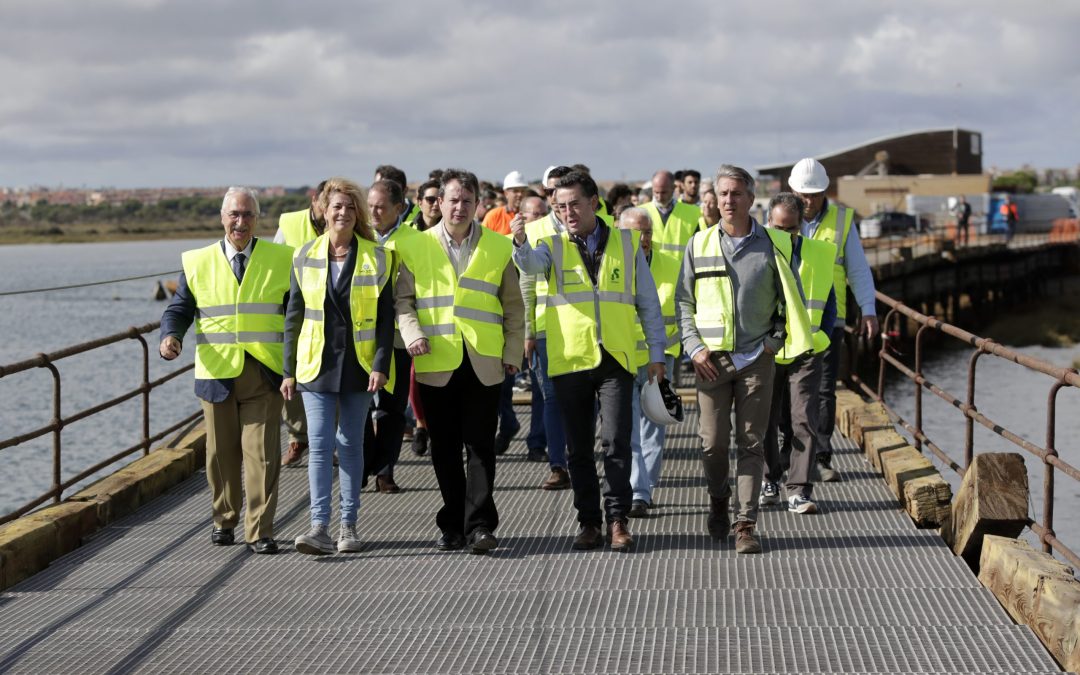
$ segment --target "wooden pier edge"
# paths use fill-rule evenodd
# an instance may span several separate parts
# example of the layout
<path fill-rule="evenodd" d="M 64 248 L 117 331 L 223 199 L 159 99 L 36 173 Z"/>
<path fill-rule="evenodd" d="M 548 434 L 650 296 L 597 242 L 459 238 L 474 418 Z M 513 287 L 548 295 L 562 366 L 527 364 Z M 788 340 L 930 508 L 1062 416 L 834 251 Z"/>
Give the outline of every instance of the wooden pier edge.
<path fill-rule="evenodd" d="M 1017 623 L 1028 625 L 1065 671 L 1080 671 L 1080 583 L 1071 567 L 1017 539 L 1028 523 L 1028 477 L 1022 456 L 1017 453 L 987 453 L 976 455 L 965 475 L 953 504 L 950 487 L 931 462 L 900 435 L 880 403 L 867 403 L 857 393 L 842 388 L 837 391 L 836 428 L 859 445 L 874 468 L 880 472 L 906 512 L 919 527 L 937 527 L 952 551 L 966 560 L 982 584 L 989 589 Z"/>
<path fill-rule="evenodd" d="M 96 482 L 60 503 L 46 507 L 0 526 L 0 590 L 4 590 L 42 570 L 54 560 L 80 546 L 85 538 L 116 519 L 132 513 L 138 508 L 187 478 L 205 464 L 206 430 L 201 418 L 190 426 L 149 453 Z"/>

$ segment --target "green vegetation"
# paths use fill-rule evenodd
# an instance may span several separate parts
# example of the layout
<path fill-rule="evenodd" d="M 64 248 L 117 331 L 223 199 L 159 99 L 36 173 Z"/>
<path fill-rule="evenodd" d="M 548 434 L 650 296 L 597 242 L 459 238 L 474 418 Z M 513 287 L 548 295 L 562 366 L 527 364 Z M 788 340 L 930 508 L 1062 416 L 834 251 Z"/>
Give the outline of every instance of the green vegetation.
<path fill-rule="evenodd" d="M 216 233 L 221 227 L 219 220 L 220 198 L 199 197 L 166 198 L 155 204 L 144 204 L 134 199 L 117 205 L 53 205 L 42 201 L 32 206 L 17 207 L 11 202 L 0 203 L 0 244 L 63 241 L 75 242 L 132 239 L 169 238 L 189 238 Z M 278 197 L 267 197 L 260 200 L 261 209 L 260 230 L 265 234 L 272 234 L 280 213 L 303 209 L 310 203 L 306 194 L 290 194 Z"/>
<path fill-rule="evenodd" d="M 1005 191 L 1020 194 L 1025 194 L 1034 192 L 1038 182 L 1038 178 L 1035 171 L 1023 169 L 999 176 L 993 180 L 992 189 L 995 191 Z"/>

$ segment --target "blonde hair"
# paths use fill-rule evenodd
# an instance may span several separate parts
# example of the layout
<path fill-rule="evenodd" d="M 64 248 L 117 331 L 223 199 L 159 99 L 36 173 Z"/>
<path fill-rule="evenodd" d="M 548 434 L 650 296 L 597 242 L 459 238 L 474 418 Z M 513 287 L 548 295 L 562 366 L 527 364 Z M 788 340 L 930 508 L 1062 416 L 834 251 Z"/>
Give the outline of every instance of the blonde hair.
<path fill-rule="evenodd" d="M 370 216 L 367 209 L 365 196 L 362 189 L 357 183 L 342 177 L 334 177 L 327 180 L 318 198 L 319 207 L 325 213 L 328 208 L 330 197 L 335 193 L 340 193 L 348 197 L 352 202 L 357 214 L 357 221 L 354 229 L 357 235 L 370 241 L 376 241 L 370 221 Z"/>

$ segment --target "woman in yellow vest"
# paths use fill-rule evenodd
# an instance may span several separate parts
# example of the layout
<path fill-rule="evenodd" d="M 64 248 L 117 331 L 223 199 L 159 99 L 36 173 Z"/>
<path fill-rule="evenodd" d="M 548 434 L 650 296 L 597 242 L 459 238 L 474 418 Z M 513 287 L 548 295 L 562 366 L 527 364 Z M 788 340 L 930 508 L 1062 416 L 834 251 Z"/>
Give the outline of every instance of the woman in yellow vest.
<path fill-rule="evenodd" d="M 394 329 L 392 292 L 388 280 L 391 260 L 383 249 L 376 245 L 360 187 L 342 177 L 328 180 L 319 198 L 327 226 L 326 233 L 298 249 L 294 257 L 290 298 L 285 320 L 284 377 L 281 390 L 287 400 L 301 392 L 308 420 L 311 531 L 295 540 L 299 552 L 316 555 L 332 554 L 336 548 L 328 533 L 331 510 L 330 500 L 333 477 L 333 455 L 336 447 L 340 462 L 340 525 L 336 546 L 338 552 L 358 551 L 361 546 L 355 530 L 363 472 L 363 445 L 366 418 L 374 394 L 386 383 L 391 368 Z"/>

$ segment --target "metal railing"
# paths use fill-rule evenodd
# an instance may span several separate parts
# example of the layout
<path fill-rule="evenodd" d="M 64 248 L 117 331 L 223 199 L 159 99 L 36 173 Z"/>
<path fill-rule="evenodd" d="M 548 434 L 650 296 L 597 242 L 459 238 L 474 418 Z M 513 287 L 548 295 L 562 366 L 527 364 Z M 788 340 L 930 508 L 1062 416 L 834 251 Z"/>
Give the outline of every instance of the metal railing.
<path fill-rule="evenodd" d="M 967 249 L 1006 248 L 1016 250 L 1035 248 L 1051 243 L 1057 243 L 1064 240 L 1045 232 L 1031 233 L 1017 233 L 1010 240 L 1003 234 L 972 234 L 966 242 L 959 242 L 954 236 L 939 229 L 926 233 L 901 237 L 897 236 L 868 239 L 863 241 L 865 253 L 871 268 L 929 256 L 935 256 Z M 1075 235 L 1067 241 L 1076 241 Z"/>
<path fill-rule="evenodd" d="M 921 313 L 878 291 L 877 302 L 890 308 L 881 325 L 882 345 L 878 353 L 878 379 L 875 389 L 860 379 L 854 364 L 856 353 L 854 332 L 848 327 L 849 376 L 853 385 L 875 400 L 883 403 L 890 418 L 911 434 L 916 448 L 922 451 L 923 447 L 962 477 L 971 464 L 974 454 L 974 424 L 979 424 L 1040 460 L 1044 464 L 1042 521 L 1031 520 L 1029 527 L 1038 537 L 1045 553 L 1057 552 L 1080 569 L 1080 557 L 1057 538 L 1054 529 L 1055 478 L 1059 472 L 1080 482 L 1080 470 L 1060 458 L 1056 444 L 1057 395 L 1065 387 L 1080 388 L 1080 375 L 1076 369 L 1059 367 L 1047 362 L 1012 350 L 993 341 Z M 976 404 L 976 369 L 983 356 L 1009 361 L 1048 378 L 1049 386 L 1046 411 L 1045 445 L 1041 446 L 1024 438 L 980 412 Z M 926 378 L 923 372 L 926 337 L 934 332 L 972 347 L 967 373 L 967 387 L 963 400 Z M 923 390 L 930 392 L 951 405 L 966 420 L 963 463 L 956 462 L 940 446 L 927 436 L 923 427 Z M 886 372 L 890 367 L 915 384 L 913 421 L 905 420 L 885 399 Z M 899 334 L 899 322 L 906 319 L 919 326 L 914 339 L 914 364 L 911 368 L 900 360 L 892 336 Z"/>
<path fill-rule="evenodd" d="M 201 410 L 162 431 L 150 435 L 150 391 L 192 369 L 194 364 L 182 366 L 153 381 L 149 379 L 150 346 L 142 335 L 158 329 L 160 321 L 137 327 L 132 327 L 123 332 L 67 347 L 47 354 L 41 353 L 24 361 L 0 366 L 0 378 L 36 368 L 44 368 L 51 372 L 53 380 L 52 419 L 49 424 L 25 433 L 5 439 L 0 439 L 0 451 L 52 433 L 52 484 L 50 489 L 34 498 L 22 506 L 0 517 L 0 524 L 8 522 L 29 512 L 51 499 L 55 504 L 60 502 L 64 491 L 106 467 L 142 450 L 144 456 L 148 454 L 152 445 L 194 421 L 202 415 Z M 62 416 L 61 377 L 55 363 L 63 359 L 121 342 L 135 339 L 142 347 L 142 384 L 135 389 L 66 417 Z M 63 453 L 62 430 L 69 425 L 142 395 L 141 441 L 85 469 L 64 481 L 61 476 Z"/>

